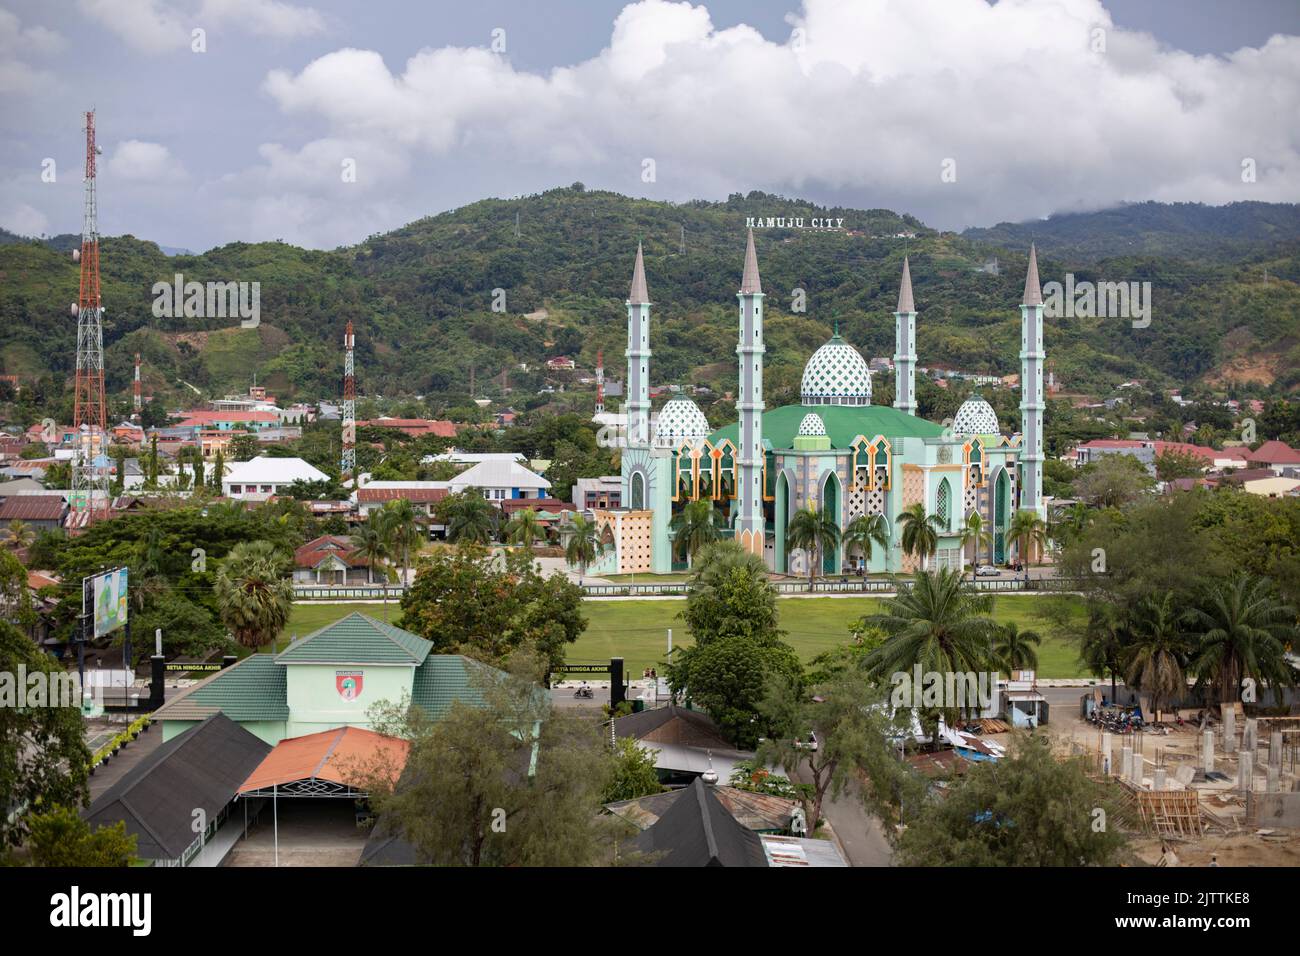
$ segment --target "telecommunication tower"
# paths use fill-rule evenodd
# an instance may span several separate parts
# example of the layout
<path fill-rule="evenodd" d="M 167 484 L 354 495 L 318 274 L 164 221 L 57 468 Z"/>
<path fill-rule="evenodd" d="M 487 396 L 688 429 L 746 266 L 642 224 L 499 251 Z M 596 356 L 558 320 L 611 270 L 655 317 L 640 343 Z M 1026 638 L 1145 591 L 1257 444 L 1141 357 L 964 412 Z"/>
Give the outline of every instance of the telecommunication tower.
<path fill-rule="evenodd" d="M 82 242 L 80 250 L 80 283 L 78 304 L 74 307 L 78 320 L 73 426 L 77 433 L 77 446 L 72 469 L 72 508 L 87 513 L 87 521 L 93 520 L 108 505 L 109 469 L 107 458 L 101 284 L 100 279 L 96 187 L 96 158 L 100 151 L 96 144 L 94 110 L 85 113 L 86 146 Z"/>
<path fill-rule="evenodd" d="M 355 478 L 355 437 L 356 431 L 355 408 L 354 332 L 352 323 L 349 319 L 345 331 L 345 343 L 344 389 L 342 415 L 342 444 L 341 471 L 343 479 Z"/>

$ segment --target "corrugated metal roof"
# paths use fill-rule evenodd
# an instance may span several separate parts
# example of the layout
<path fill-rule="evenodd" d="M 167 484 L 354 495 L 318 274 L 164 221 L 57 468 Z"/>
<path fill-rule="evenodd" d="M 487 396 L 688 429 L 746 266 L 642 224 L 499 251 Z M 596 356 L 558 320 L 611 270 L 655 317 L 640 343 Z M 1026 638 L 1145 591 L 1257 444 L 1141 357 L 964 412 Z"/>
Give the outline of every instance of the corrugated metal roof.
<path fill-rule="evenodd" d="M 342 785 L 363 787 L 367 772 L 390 772 L 394 781 L 401 775 L 410 749 L 409 741 L 353 726 L 345 726 L 327 731 L 283 740 L 271 750 L 241 784 L 238 793 L 247 793 L 306 780 L 326 781 Z"/>
<path fill-rule="evenodd" d="M 61 519 L 65 508 L 64 499 L 59 495 L 18 495 L 5 498 L 0 503 L 0 521 L 20 520 L 29 521 L 57 521 Z"/>
<path fill-rule="evenodd" d="M 428 655 L 433 645 L 415 634 L 354 612 L 296 641 L 274 658 L 279 663 L 403 664 L 420 665 Z"/>

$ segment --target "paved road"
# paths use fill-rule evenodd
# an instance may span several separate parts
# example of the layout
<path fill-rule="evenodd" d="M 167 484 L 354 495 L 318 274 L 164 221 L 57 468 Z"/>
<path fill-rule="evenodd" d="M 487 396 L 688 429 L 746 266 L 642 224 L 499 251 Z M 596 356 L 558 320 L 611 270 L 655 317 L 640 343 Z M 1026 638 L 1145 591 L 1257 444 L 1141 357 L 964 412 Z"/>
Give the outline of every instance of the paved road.
<path fill-rule="evenodd" d="M 822 811 L 834 831 L 851 866 L 872 867 L 884 867 L 892 865 L 892 851 L 885 837 L 880 821 L 868 813 L 863 804 L 857 782 L 851 782 L 837 800 L 828 796 L 823 803 Z M 802 766 L 796 776 L 802 782 L 811 784 L 811 777 Z"/>

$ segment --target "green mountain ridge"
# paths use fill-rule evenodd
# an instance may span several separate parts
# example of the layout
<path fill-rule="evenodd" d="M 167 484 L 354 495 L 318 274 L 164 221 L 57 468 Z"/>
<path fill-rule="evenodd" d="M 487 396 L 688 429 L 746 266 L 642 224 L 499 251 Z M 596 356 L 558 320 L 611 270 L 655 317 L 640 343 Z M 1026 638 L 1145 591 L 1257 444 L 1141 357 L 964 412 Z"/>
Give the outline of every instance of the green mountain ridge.
<path fill-rule="evenodd" d="M 107 389 L 121 401 L 129 395 L 133 354 L 143 353 L 145 390 L 173 403 L 195 400 L 186 382 L 208 397 L 243 390 L 255 377 L 283 402 L 335 398 L 341 391 L 343 328 L 350 319 L 356 327 L 358 387 L 361 396 L 425 396 L 431 409 L 466 404 L 472 374 L 476 395 L 499 396 L 507 374 L 516 404 L 546 384 L 564 384 L 540 368 L 549 356 L 571 355 L 588 370 L 602 349 L 610 378 L 621 378 L 626 293 L 637 241 L 644 242 L 652 311 L 653 381 L 735 388 L 735 309 L 747 217 L 843 217 L 844 231 L 779 228 L 755 230 L 766 301 L 768 405 L 795 399 L 804 362 L 838 322 L 842 334 L 868 357 L 892 355 L 897 286 L 904 254 L 910 255 L 917 308 L 919 362 L 996 375 L 1018 372 L 1020 301 L 1025 270 L 1024 235 L 1036 239 L 1043 282 L 1061 278 L 1152 281 L 1151 326 L 1136 330 L 1124 319 L 1053 319 L 1046 344 L 1058 378 L 1071 390 L 1097 392 L 1131 377 L 1169 385 L 1227 381 L 1223 371 L 1246 358 L 1269 367 L 1250 388 L 1287 391 L 1300 385 L 1300 207 L 1264 204 L 1215 207 L 1145 204 L 1038 223 L 946 234 L 892 211 L 833 208 L 753 191 L 721 202 L 665 203 L 572 186 L 520 199 L 484 199 L 333 251 L 308 250 L 282 243 L 233 243 L 198 254 L 166 255 L 156 244 L 129 236 L 104 238 L 102 254 Z M 73 367 L 78 269 L 65 236 L 44 242 L 0 236 L 0 374 L 69 378 Z M 152 287 L 179 273 L 187 281 L 260 282 L 261 325 L 243 330 L 237 318 L 154 318 Z M 1193 247 L 1201 227 L 1232 255 L 1200 253 Z M 1097 258 L 1100 229 L 1116 237 L 1109 255 Z M 806 296 L 807 312 L 791 312 L 800 290 Z M 981 269 L 996 257 L 997 274 Z M 1136 252 L 1130 237 L 1145 236 Z"/>

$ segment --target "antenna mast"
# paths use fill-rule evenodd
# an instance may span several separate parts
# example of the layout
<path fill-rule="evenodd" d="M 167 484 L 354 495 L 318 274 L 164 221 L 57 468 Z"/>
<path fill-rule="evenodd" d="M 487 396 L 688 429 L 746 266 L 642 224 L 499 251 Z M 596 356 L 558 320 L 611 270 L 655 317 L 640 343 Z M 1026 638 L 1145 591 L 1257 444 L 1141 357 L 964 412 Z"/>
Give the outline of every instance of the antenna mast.
<path fill-rule="evenodd" d="M 355 437 L 356 431 L 355 406 L 354 332 L 352 323 L 349 319 L 345 331 L 345 343 L 344 391 L 342 414 L 342 450 L 340 470 L 342 479 L 355 478 Z"/>
<path fill-rule="evenodd" d="M 72 471 L 72 508 L 86 513 L 88 522 L 106 513 L 108 501 L 108 468 L 106 456 L 106 411 L 104 386 L 103 335 L 96 188 L 96 157 L 100 151 L 96 145 L 94 110 L 85 113 L 86 146 L 82 242 L 80 252 L 80 288 L 76 311 L 78 322 L 73 422 L 77 443 Z"/>

